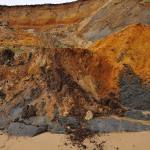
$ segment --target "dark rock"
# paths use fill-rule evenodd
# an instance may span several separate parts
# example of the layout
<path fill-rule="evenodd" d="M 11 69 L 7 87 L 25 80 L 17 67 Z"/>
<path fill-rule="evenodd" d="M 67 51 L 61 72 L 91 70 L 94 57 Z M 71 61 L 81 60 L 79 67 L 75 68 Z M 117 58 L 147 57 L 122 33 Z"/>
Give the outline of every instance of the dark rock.
<path fill-rule="evenodd" d="M 31 90 L 31 95 L 29 96 L 33 99 L 36 99 L 40 94 L 41 93 L 41 89 L 38 87 L 34 88 Z"/>
<path fill-rule="evenodd" d="M 115 131 L 120 131 L 120 121 L 112 118 L 108 118 L 110 119 L 95 119 L 88 121 L 89 126 L 88 127 L 89 129 L 95 132 L 115 132 L 113 131 L 117 132 Z"/>
<path fill-rule="evenodd" d="M 7 48 L 8 49 L 4 49 L 0 54 L 0 64 L 9 64 L 14 60 L 14 56 L 15 54 L 11 49 Z"/>
<path fill-rule="evenodd" d="M 17 108 L 13 108 L 10 113 L 10 117 L 12 121 L 20 120 L 18 119 L 21 117 L 23 109 L 22 107 L 15 107 Z"/>
<path fill-rule="evenodd" d="M 130 110 L 128 111 L 124 114 L 124 116 L 135 119 L 142 120 L 150 120 L 150 113 L 148 114 L 143 114 L 145 113 L 139 110 Z"/>
<path fill-rule="evenodd" d="M 59 123 L 55 122 L 49 122 L 48 127 L 48 131 L 53 132 L 51 133 L 64 134 L 66 129 L 64 128 L 66 127 L 61 126 Z"/>
<path fill-rule="evenodd" d="M 43 71 L 46 72 L 45 77 L 45 78 L 47 82 L 47 86 L 48 86 L 50 90 L 57 91 L 57 92 L 61 90 L 62 86 L 62 84 L 60 76 L 57 69 L 54 69 L 50 70 Z"/>
<path fill-rule="evenodd" d="M 0 91 L 0 99 L 3 100 L 6 98 L 6 94 L 1 90 Z"/>
<path fill-rule="evenodd" d="M 36 108 L 32 105 L 28 105 L 24 107 L 22 111 L 22 116 L 20 117 L 25 118 L 29 118 L 35 116 L 36 116 Z"/>
<path fill-rule="evenodd" d="M 123 73 L 120 76 L 120 97 L 123 105 L 127 107 L 127 108 L 141 110 L 150 110 L 150 88 L 146 85 L 143 84 L 140 78 L 140 77 L 137 76 L 129 66 L 125 65 Z"/>
<path fill-rule="evenodd" d="M 79 124 L 79 123 L 76 118 L 72 117 L 61 117 L 63 118 L 58 118 L 58 122 L 62 125 L 65 126 L 69 125 L 72 126 L 78 126 Z"/>
<path fill-rule="evenodd" d="M 27 119 L 23 119 L 23 121 L 25 124 L 29 124 L 35 126 L 45 126 L 45 127 L 49 125 L 47 124 L 51 121 L 50 120 L 48 117 L 44 116 L 38 116 L 34 117 L 31 117 Z"/>
<path fill-rule="evenodd" d="M 1 114 L 0 117 L 0 130 L 4 130 L 9 124 L 10 122 L 9 118 L 4 115 Z"/>
<path fill-rule="evenodd" d="M 31 136 L 29 137 L 35 136 L 42 133 L 46 131 L 47 130 L 43 127 L 38 127 L 30 125 L 26 125 L 23 123 L 19 123 L 15 122 L 17 123 L 11 123 L 8 128 L 8 134 L 18 136 Z"/>
<path fill-rule="evenodd" d="M 101 132 L 101 133 L 105 132 L 103 133 L 107 132 L 105 133 L 114 132 L 120 132 L 124 131 L 133 132 L 145 131 L 150 130 L 150 125 L 148 126 L 149 125 L 144 125 L 141 123 L 131 121 L 120 119 L 110 118 L 100 119 L 96 118 L 98 119 L 94 119 L 90 121 L 88 121 L 88 125 L 87 128 L 94 132 Z"/>
<path fill-rule="evenodd" d="M 66 132 L 65 131 L 67 127 L 76 128 L 79 126 L 79 123 L 75 118 L 71 117 L 66 117 L 58 118 L 58 120 L 56 121 L 51 121 L 48 117 L 44 116 L 40 116 L 36 117 L 32 117 L 27 119 L 19 120 L 22 121 L 26 124 L 31 124 L 29 125 L 44 127 L 49 129 L 47 130 L 53 133 L 57 133 L 61 134 Z"/>
<path fill-rule="evenodd" d="M 143 123 L 138 123 L 130 121 L 122 120 L 120 126 L 120 131 L 135 132 L 145 131 L 149 131 L 150 130 L 150 126 L 146 125 L 141 124 Z"/>
<path fill-rule="evenodd" d="M 32 58 L 33 57 L 33 53 L 31 52 L 29 52 L 28 60 L 29 62 Z"/>

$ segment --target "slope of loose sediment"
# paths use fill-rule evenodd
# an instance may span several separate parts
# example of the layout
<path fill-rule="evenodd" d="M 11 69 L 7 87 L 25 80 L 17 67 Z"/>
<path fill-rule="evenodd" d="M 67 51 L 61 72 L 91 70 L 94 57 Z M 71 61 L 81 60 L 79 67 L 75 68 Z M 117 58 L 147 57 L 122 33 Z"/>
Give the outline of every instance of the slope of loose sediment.
<path fill-rule="evenodd" d="M 69 48 L 67 47 L 76 48 L 74 47 L 86 48 L 93 42 L 110 34 L 111 33 L 118 31 L 131 24 L 140 23 L 149 25 L 150 15 L 150 8 L 148 4 L 142 4 L 140 0 L 84 0 L 80 0 L 75 2 L 67 4 L 57 5 L 46 5 L 24 6 L 14 6 L 12 7 L 0 6 L 0 27 L 2 27 L 3 33 L 10 36 L 6 38 L 3 36 L 0 37 L 0 41 L 8 41 L 8 44 L 4 42 L 2 43 L 2 47 L 9 46 L 13 46 L 13 40 L 16 39 L 16 33 L 19 38 L 18 43 L 19 44 L 15 43 L 16 47 L 20 47 L 22 46 L 27 47 L 30 45 L 35 45 L 36 38 L 38 40 L 37 45 L 53 48 Z M 25 35 L 32 37 L 30 42 Z M 33 44 L 31 42 L 33 39 Z M 20 34 L 23 33 L 24 35 Z M 19 40 L 22 39 L 22 41 Z"/>
<path fill-rule="evenodd" d="M 148 4 L 143 5 L 141 2 L 141 0 L 109 0 L 99 9 L 96 12 L 87 23 L 84 27 L 80 29 L 80 36 L 82 36 L 86 39 L 94 41 L 104 37 L 116 31 L 118 31 L 121 29 L 122 29 L 128 25 L 138 23 L 146 24 L 150 24 L 150 8 Z"/>

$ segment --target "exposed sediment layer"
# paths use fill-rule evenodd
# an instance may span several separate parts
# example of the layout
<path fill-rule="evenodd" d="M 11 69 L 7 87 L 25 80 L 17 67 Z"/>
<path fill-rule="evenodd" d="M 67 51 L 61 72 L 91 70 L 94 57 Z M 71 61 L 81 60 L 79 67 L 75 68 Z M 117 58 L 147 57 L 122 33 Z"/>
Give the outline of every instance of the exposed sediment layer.
<path fill-rule="evenodd" d="M 102 132 L 119 131 L 136 131 L 149 130 L 149 124 L 143 124 L 135 121 L 122 120 L 122 118 L 118 120 L 109 118 L 106 119 L 98 117 L 110 117 L 111 115 L 124 116 L 136 119 L 145 120 L 149 120 L 149 115 L 144 114 L 145 111 L 150 111 L 150 63 L 149 59 L 150 55 L 150 26 L 145 24 L 149 24 L 149 7 L 141 4 L 139 0 L 134 1 L 130 0 L 123 1 L 119 0 L 110 1 L 90 0 L 84 0 L 64 5 L 21 6 L 11 7 L 0 6 L 0 42 L 1 46 L 0 57 L 0 128 L 16 135 L 26 135 L 33 136 L 37 134 L 48 130 L 52 132 L 60 131 L 61 133 L 66 131 L 72 132 L 75 126 L 77 132 L 85 129 L 90 122 L 88 129 L 92 130 L 96 127 L 97 130 Z M 125 26 L 134 23 L 140 23 L 144 24 L 135 24 L 122 28 Z M 120 31 L 105 37 L 105 36 L 118 30 Z M 119 13 L 121 17 L 114 20 Z M 95 40 L 103 37 L 104 38 L 95 42 Z M 144 116 L 145 119 L 140 119 Z M 112 14 L 110 11 L 112 7 Z"/>

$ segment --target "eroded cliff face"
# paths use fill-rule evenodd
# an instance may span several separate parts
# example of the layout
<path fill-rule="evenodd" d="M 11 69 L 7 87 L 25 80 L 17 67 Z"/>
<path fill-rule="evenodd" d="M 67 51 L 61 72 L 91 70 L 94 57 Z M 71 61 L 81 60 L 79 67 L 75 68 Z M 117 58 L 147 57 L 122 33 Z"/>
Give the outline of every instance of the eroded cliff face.
<path fill-rule="evenodd" d="M 144 110 L 150 111 L 150 96 L 149 92 L 150 74 L 150 48 L 149 5 L 140 3 L 142 1 L 136 0 L 125 1 L 117 0 L 80 0 L 80 1 L 68 4 L 60 5 L 26 6 L 7 7 L 1 6 L 0 11 L 0 21 L 1 19 L 0 31 L 0 116 L 7 116 L 6 122 L 2 120 L 0 123 L 6 129 L 13 122 L 17 122 L 29 125 L 31 124 L 39 126 L 41 119 L 37 121 L 36 118 L 45 116 L 49 119 L 45 121 L 56 121 L 62 117 L 73 117 L 77 118 L 83 122 L 94 117 L 108 116 L 112 115 L 123 116 L 127 110 L 131 109 Z"/>
<path fill-rule="evenodd" d="M 109 59 L 112 63 L 115 63 L 115 65 L 120 67 L 122 70 L 123 65 L 126 64 L 130 65 L 134 72 L 143 79 L 148 81 L 150 76 L 150 67 L 149 57 L 150 53 L 149 49 L 150 47 L 149 43 L 150 37 L 150 28 L 148 25 L 144 25 L 139 24 L 135 25 L 132 25 L 125 28 L 121 31 L 117 33 L 110 35 L 107 37 L 99 41 L 96 41 L 93 45 L 88 48 L 93 52 L 99 53 L 100 56 L 104 56 L 103 55 Z"/>
<path fill-rule="evenodd" d="M 51 26 L 57 24 L 72 24 L 80 22 L 80 21 L 89 16 L 107 1 L 105 0 L 96 0 L 98 1 L 90 0 L 79 0 L 79 1 L 71 3 L 66 4 L 54 5 L 48 5 L 26 6 L 6 7 L 2 7 L 1 5 L 1 11 L 0 9 L 1 15 L 0 19 L 2 23 L 8 22 L 7 23 L 11 26 L 21 28 L 29 28 L 33 27 L 38 28 L 43 28 L 46 26 Z"/>
<path fill-rule="evenodd" d="M 56 117 L 55 111 L 57 111 L 57 115 L 62 116 L 75 115 L 80 113 L 83 118 L 85 117 L 85 113 L 89 110 L 96 114 L 102 115 L 115 114 L 121 115 L 124 110 L 121 106 L 118 94 L 117 86 L 110 83 L 114 82 L 112 76 L 114 69 L 112 65 L 105 58 L 97 56 L 88 50 L 78 49 L 43 49 L 34 57 L 29 59 L 30 56 L 27 55 L 23 57 L 22 55 L 19 56 L 14 59 L 10 59 L 11 62 L 4 65 L 5 59 L 2 61 L 1 70 L 1 85 L 2 89 L 1 91 L 4 95 L 1 107 L 2 111 L 4 109 L 9 115 L 13 115 L 12 110 L 18 108 L 23 108 L 27 105 L 33 105 L 36 109 L 36 115 L 47 115 L 52 118 L 52 119 Z M 4 52 L 2 54 L 8 55 L 8 53 Z"/>
<path fill-rule="evenodd" d="M 150 17 L 149 10 L 150 12 L 150 7 L 149 3 L 147 3 L 143 4 L 141 0 L 123 0 L 125 1 L 119 0 L 109 0 L 101 7 L 103 8 L 98 9 L 88 22 L 85 27 L 81 29 L 80 34 L 82 36 L 86 39 L 93 41 L 105 37 L 110 34 L 114 32 L 116 32 L 131 24 L 135 24 L 139 23 L 146 24 L 150 25 Z"/>
<path fill-rule="evenodd" d="M 124 92 L 128 92 L 123 88 L 132 88 L 129 83 L 134 80 L 134 76 L 139 78 L 134 82 L 138 87 L 133 89 L 135 93 L 138 92 L 137 96 L 141 95 L 138 99 L 143 95 L 142 91 L 147 93 L 146 100 L 147 102 L 149 99 L 149 95 L 147 90 L 142 90 L 143 87 L 149 84 L 149 43 L 150 39 L 149 34 L 150 29 L 148 26 L 140 25 L 134 25 L 126 28 L 120 32 L 112 35 L 102 40 L 97 42 L 88 49 L 75 49 L 71 48 L 63 49 L 50 49 L 44 48 L 35 53 L 28 53 L 16 55 L 16 57 L 4 51 L 1 55 L 1 92 L 5 94 L 5 100 L 2 101 L 2 108 L 6 109 L 9 114 L 14 107 L 22 107 L 25 105 L 31 104 L 35 106 L 39 115 L 46 114 L 53 117 L 57 108 L 57 114 L 64 116 L 71 115 L 73 110 L 83 110 L 82 117 L 89 110 L 96 114 L 110 115 L 111 114 L 121 114 L 125 111 L 121 105 L 121 102 L 126 96 L 134 101 L 130 95 L 131 92 L 125 94 Z M 147 106 L 140 109 L 149 109 L 149 104 Z M 127 74 L 125 79 L 123 74 Z M 13 60 L 8 58 L 12 56 Z M 140 93 L 140 86 L 142 88 Z M 138 40 L 136 35 L 136 34 L 138 35 Z"/>
<path fill-rule="evenodd" d="M 86 41 L 79 37 L 77 37 L 77 30 L 79 23 L 89 16 L 91 15 L 100 7 L 107 1 L 105 0 L 96 0 L 98 1 L 90 0 L 82 0 L 73 3 L 56 5 L 23 6 L 9 7 L 1 6 L 0 9 L 0 16 L 1 32 L 9 33 L 9 38 L 7 38 L 7 42 L 5 37 L 1 36 L 2 44 L 2 45 L 7 46 L 5 45 L 19 47 L 22 45 L 29 47 L 38 46 L 43 46 L 47 45 L 54 48 L 63 47 L 83 47 L 83 44 L 86 45 L 87 41 Z M 14 41 L 14 37 L 17 41 L 16 34 L 19 36 L 19 40 L 23 39 L 14 44 L 12 40 Z M 31 35 L 31 41 L 27 41 Z M 25 35 L 27 35 L 28 39 L 27 40 Z"/>
<path fill-rule="evenodd" d="M 149 102 L 150 94 L 149 96 L 150 69 L 150 64 L 149 60 L 150 52 L 150 27 L 146 25 L 136 24 L 138 25 L 132 25 L 127 27 L 118 33 L 113 34 L 99 41 L 98 41 L 89 48 L 93 52 L 97 53 L 98 55 L 106 57 L 106 58 L 119 72 L 123 71 L 124 75 L 118 75 L 121 73 L 116 72 L 114 72 L 118 74 L 113 74 L 113 78 L 115 76 L 120 83 L 120 90 L 121 98 L 128 107 L 129 104 L 131 108 L 145 109 L 149 110 Z"/>
<path fill-rule="evenodd" d="M 126 26 L 130 24 L 140 23 L 145 24 L 150 24 L 149 20 L 150 16 L 149 14 L 150 8 L 148 3 L 143 4 L 140 0 L 128 0 L 124 1 L 120 0 L 79 0 L 79 1 L 67 4 L 58 5 L 54 5 L 20 6 L 12 7 L 0 6 L 0 17 L 1 31 L 2 35 L 6 34 L 9 35 L 6 39 L 5 36 L 1 36 L 1 46 L 19 47 L 23 46 L 29 48 L 27 49 L 37 46 L 56 48 L 66 48 L 70 47 L 87 48 L 90 44 L 96 40 L 104 37 L 114 32 L 118 31 Z M 15 40 L 16 42 L 11 42 Z"/>

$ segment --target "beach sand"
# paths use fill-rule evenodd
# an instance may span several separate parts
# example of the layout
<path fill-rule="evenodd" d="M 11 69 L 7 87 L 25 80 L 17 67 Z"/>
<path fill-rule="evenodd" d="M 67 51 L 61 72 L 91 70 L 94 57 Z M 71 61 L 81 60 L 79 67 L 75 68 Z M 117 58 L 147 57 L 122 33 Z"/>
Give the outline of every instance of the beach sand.
<path fill-rule="evenodd" d="M 65 146 L 65 144 L 64 144 L 67 140 L 66 136 L 65 135 L 46 133 L 31 138 L 27 137 L 11 137 L 2 133 L 0 135 L 0 150 L 69 150 L 74 149 L 72 150 L 76 150 L 80 149 L 76 147 L 72 147 L 70 144 Z M 93 138 L 98 142 L 105 141 L 107 142 L 104 144 L 104 150 L 150 150 L 150 132 L 142 132 L 138 133 L 115 133 L 99 135 L 97 135 Z M 89 141 L 89 139 L 86 139 L 84 143 L 87 145 L 89 150 L 93 149 L 95 147 Z"/>

